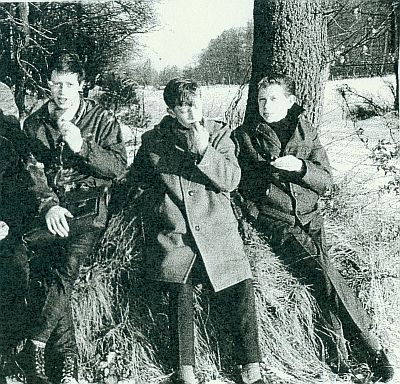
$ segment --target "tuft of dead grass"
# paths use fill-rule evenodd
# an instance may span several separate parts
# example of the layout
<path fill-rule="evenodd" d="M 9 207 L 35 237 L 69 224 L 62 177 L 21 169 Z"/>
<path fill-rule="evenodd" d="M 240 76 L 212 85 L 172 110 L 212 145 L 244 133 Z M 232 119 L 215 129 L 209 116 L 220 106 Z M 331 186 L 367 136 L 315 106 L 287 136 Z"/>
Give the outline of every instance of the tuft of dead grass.
<path fill-rule="evenodd" d="M 83 268 L 74 295 L 74 312 L 76 321 L 78 345 L 82 364 L 82 374 L 88 381 L 97 381 L 112 376 L 120 380 L 132 378 L 138 383 L 156 383 L 166 378 L 171 372 L 168 360 L 168 295 L 144 281 L 142 274 L 143 240 L 139 204 L 126 207 L 113 216 L 101 242 L 99 249 L 90 262 L 90 266 Z M 264 358 L 263 362 L 264 372 L 278 382 L 301 384 L 321 382 L 332 382 L 336 378 L 316 356 L 321 346 L 314 335 L 313 322 L 315 307 L 307 288 L 299 284 L 286 270 L 279 260 L 270 250 L 264 238 L 248 223 L 243 223 L 245 229 L 244 234 L 245 250 L 251 261 L 255 277 L 261 347 Z M 233 345 L 217 315 L 209 312 L 210 291 L 198 288 L 195 297 L 197 374 L 205 382 L 217 378 L 233 383 L 239 372 L 231 358 Z"/>
<path fill-rule="evenodd" d="M 327 234 L 332 245 L 330 253 L 336 265 L 349 283 L 357 292 L 360 299 L 372 316 L 375 330 L 382 342 L 384 348 L 388 350 L 389 354 L 398 370 L 400 366 L 400 320 L 398 314 L 400 306 L 400 257 L 399 224 L 400 214 L 398 196 L 393 193 L 379 193 L 364 189 L 362 185 L 347 184 L 339 186 L 330 201 L 326 216 L 326 224 Z"/>

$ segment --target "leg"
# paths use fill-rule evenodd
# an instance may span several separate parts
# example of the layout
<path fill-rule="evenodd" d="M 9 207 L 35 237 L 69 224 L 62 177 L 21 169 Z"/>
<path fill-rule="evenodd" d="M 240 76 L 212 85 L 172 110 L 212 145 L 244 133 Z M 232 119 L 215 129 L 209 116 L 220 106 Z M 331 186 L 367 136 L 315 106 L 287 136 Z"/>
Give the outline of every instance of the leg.
<path fill-rule="evenodd" d="M 320 309 L 319 316 L 320 320 L 317 324 L 316 328 L 327 347 L 328 355 L 333 368 L 338 371 L 348 371 L 349 367 L 348 358 L 347 343 L 344 336 L 341 318 L 339 317 L 338 296 L 333 283 L 327 271 L 326 265 L 330 265 L 326 255 L 324 234 L 321 220 L 317 220 L 305 227 L 291 226 L 283 222 L 274 221 L 261 216 L 262 229 L 269 237 L 270 244 L 273 250 L 291 273 L 295 277 L 302 283 L 308 286 Z"/>
<path fill-rule="evenodd" d="M 26 314 L 26 309 L 25 298 L 28 286 L 28 279 L 29 269 L 27 255 L 26 251 L 22 244 L 19 240 L 9 239 L 5 239 L 0 242 L 0 355 L 8 354 L 21 341 L 25 338 Z"/>
<path fill-rule="evenodd" d="M 0 383 L 6 384 L 6 373 L 5 369 L 17 345 L 25 338 L 26 318 L 26 306 L 25 299 L 28 283 L 28 279 L 29 269 L 26 251 L 19 239 L 6 238 L 0 242 Z"/>
<path fill-rule="evenodd" d="M 261 374 L 259 364 L 261 361 L 261 355 L 259 345 L 258 328 L 254 288 L 252 279 L 248 279 L 217 293 L 218 301 L 218 306 L 224 315 L 224 321 L 228 326 L 234 341 L 236 363 L 242 366 L 242 379 L 245 384 L 261 383 Z"/>
<path fill-rule="evenodd" d="M 77 354 L 71 306 L 71 296 L 74 283 L 78 275 L 81 262 L 92 250 L 99 236 L 98 231 L 66 239 L 61 239 L 55 243 L 51 250 L 46 250 L 48 255 L 38 254 L 31 260 L 31 280 L 28 305 L 33 322 L 29 335 L 31 341 L 28 345 L 26 353 L 35 362 L 27 369 L 33 371 L 33 376 L 40 376 L 43 380 L 44 364 L 44 349 L 51 349 L 50 356 L 58 355 L 63 357 L 57 363 L 56 376 L 60 381 L 66 362 L 68 373 L 76 372 L 76 360 Z M 51 377 L 53 374 L 52 370 L 48 370 Z M 42 367 L 40 372 L 35 368 Z M 47 344 L 51 340 L 51 348 Z"/>
<path fill-rule="evenodd" d="M 174 368 L 179 370 L 179 380 L 183 383 L 195 383 L 194 372 L 195 359 L 194 342 L 194 319 L 193 296 L 193 287 L 190 280 L 185 284 L 171 284 L 169 291 L 170 298 L 169 307 L 170 331 L 171 362 Z"/>
<path fill-rule="evenodd" d="M 388 381 L 393 375 L 393 369 L 390 365 L 386 356 L 381 350 L 378 338 L 370 331 L 372 320 L 351 288 L 330 261 L 325 245 L 326 244 L 322 218 L 317 217 L 308 225 L 304 227 L 297 226 L 293 227 L 278 221 L 272 221 L 262 215 L 259 224 L 264 232 L 270 237 L 270 244 L 274 251 L 287 266 L 294 276 L 311 287 L 311 292 L 320 308 L 323 328 L 327 329 L 331 340 L 334 344 L 337 356 L 336 369 L 340 371 L 348 369 L 347 352 L 347 343 L 345 337 L 356 334 L 361 336 L 368 352 L 370 363 L 376 373 L 375 376 L 382 381 Z"/>
<path fill-rule="evenodd" d="M 54 357 L 53 362 L 53 369 L 51 373 L 52 382 L 72 383 L 76 382 L 78 375 L 78 368 L 77 366 L 78 354 L 76 342 L 71 300 L 74 284 L 79 274 L 79 270 L 81 265 L 93 250 L 100 236 L 100 232 L 92 232 L 77 236 L 72 237 L 65 247 L 65 251 L 62 258 L 57 261 L 55 273 L 62 287 L 62 294 L 59 298 L 60 310 L 57 323 L 53 329 L 49 341 L 48 339 L 49 348 L 52 352 L 50 355 Z"/>

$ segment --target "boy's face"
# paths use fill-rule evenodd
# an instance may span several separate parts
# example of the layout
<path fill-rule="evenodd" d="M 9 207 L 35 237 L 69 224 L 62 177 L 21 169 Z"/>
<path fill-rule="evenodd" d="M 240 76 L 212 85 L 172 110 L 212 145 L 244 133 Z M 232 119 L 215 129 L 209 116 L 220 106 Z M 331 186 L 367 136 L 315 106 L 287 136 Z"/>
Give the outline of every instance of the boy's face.
<path fill-rule="evenodd" d="M 81 89 L 82 83 L 79 82 L 78 78 L 78 74 L 70 72 L 59 72 L 55 70 L 52 72 L 51 77 L 49 82 L 52 98 L 57 106 L 62 110 L 66 110 L 70 108 L 78 102 L 79 98 L 79 92 Z"/>
<path fill-rule="evenodd" d="M 258 95 L 258 101 L 259 113 L 267 123 L 271 123 L 279 121 L 286 117 L 288 111 L 292 106 L 296 99 L 294 95 L 288 95 L 284 87 L 278 84 L 271 84 L 266 87 L 260 88 Z"/>
<path fill-rule="evenodd" d="M 202 102 L 200 94 L 198 92 L 193 98 L 191 105 L 175 106 L 172 110 L 171 108 L 167 108 L 168 113 L 174 118 L 176 118 L 181 125 L 186 128 L 190 129 L 193 123 L 198 122 L 202 120 L 203 116 Z"/>

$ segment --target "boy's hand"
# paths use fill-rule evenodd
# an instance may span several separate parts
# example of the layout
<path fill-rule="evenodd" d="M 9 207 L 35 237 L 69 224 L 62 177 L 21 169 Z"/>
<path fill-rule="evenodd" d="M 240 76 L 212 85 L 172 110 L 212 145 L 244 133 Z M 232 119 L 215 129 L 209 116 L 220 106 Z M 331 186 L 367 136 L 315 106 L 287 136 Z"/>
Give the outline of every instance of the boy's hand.
<path fill-rule="evenodd" d="M 8 236 L 9 230 L 9 228 L 5 221 L 0 221 L 0 240 L 2 240 Z"/>
<path fill-rule="evenodd" d="M 187 139 L 188 143 L 188 150 L 192 153 L 198 155 L 203 156 L 208 146 L 209 137 L 209 133 L 205 127 L 196 121 L 192 124 L 191 128 L 188 133 Z"/>
<path fill-rule="evenodd" d="M 49 209 L 45 216 L 46 223 L 49 230 L 53 235 L 57 234 L 61 237 L 68 237 L 69 231 L 69 226 L 66 218 L 72 218 L 73 216 L 67 209 L 59 206 L 54 206 Z"/>
<path fill-rule="evenodd" d="M 72 123 L 68 121 L 63 120 L 59 120 L 58 125 L 64 142 L 67 143 L 71 150 L 75 153 L 79 153 L 81 150 L 83 144 L 83 140 L 80 129 Z"/>
<path fill-rule="evenodd" d="M 272 166 L 279 170 L 283 170 L 291 172 L 301 172 L 302 170 L 303 164 L 302 160 L 301 160 L 296 157 L 292 155 L 289 155 L 278 158 L 270 163 Z"/>

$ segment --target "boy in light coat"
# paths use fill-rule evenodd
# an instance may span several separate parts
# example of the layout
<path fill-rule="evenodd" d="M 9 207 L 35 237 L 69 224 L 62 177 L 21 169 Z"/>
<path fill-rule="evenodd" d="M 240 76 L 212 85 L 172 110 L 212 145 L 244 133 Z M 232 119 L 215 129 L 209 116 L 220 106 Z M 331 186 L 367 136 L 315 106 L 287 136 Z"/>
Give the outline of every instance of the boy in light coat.
<path fill-rule="evenodd" d="M 246 257 L 238 230 L 238 224 L 231 207 L 230 194 L 238 185 L 241 174 L 234 151 L 234 144 L 230 138 L 230 130 L 222 123 L 203 118 L 200 91 L 196 83 L 190 80 L 172 79 L 165 88 L 164 94 L 168 115 L 153 129 L 143 134 L 141 146 L 133 163 L 128 180 L 143 188 L 151 188 L 151 202 L 145 209 L 145 234 L 146 248 L 145 265 L 148 278 L 164 283 L 170 294 L 170 311 L 171 347 L 177 346 L 172 356 L 175 370 L 174 382 L 189 384 L 197 383 L 194 372 L 195 359 L 194 350 L 193 286 L 198 282 L 210 284 L 217 295 L 225 304 L 226 320 L 235 341 L 238 364 L 242 365 L 242 381 L 247 384 L 262 384 L 259 365 L 260 360 L 254 292 L 249 262 Z"/>

